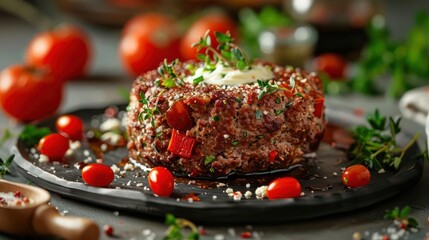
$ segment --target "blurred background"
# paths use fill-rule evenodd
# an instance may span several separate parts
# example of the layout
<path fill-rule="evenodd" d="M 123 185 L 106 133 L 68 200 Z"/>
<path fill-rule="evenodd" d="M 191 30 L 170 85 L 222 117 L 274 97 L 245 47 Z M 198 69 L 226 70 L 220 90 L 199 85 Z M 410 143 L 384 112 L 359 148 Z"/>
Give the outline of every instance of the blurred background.
<path fill-rule="evenodd" d="M 331 95 L 355 93 L 370 95 L 384 95 L 398 99 L 406 90 L 429 84 L 429 5 L 426 1 L 414 0 L 350 0 L 346 1 L 326 0 L 220 0 L 216 1 L 204 0 L 65 0 L 45 1 L 31 0 L 15 5 L 16 1 L 0 0 L 1 5 L 0 16 L 0 68 L 4 69 L 13 64 L 28 61 L 29 44 L 39 35 L 57 24 L 71 24 L 83 31 L 90 51 L 85 68 L 75 79 L 88 81 L 125 82 L 129 85 L 134 77 L 158 66 L 164 58 L 186 60 L 195 58 L 195 50 L 189 46 L 200 38 L 208 28 L 214 31 L 229 31 L 251 58 L 264 59 L 282 65 L 290 65 L 318 72 L 323 80 L 326 93 Z M 69 57 L 69 66 L 75 57 Z M 26 9 L 25 4 L 31 8 Z"/>

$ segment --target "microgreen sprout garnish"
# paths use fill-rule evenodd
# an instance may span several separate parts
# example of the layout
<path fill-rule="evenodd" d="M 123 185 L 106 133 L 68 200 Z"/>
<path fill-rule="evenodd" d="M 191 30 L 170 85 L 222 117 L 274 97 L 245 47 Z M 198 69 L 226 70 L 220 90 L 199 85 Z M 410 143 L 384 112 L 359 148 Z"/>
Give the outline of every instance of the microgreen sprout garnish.
<path fill-rule="evenodd" d="M 389 219 L 396 220 L 400 223 L 400 227 L 403 229 L 409 230 L 413 228 L 417 228 L 419 224 L 415 218 L 409 217 L 409 214 L 411 210 L 410 206 L 406 206 L 401 209 L 398 207 L 396 207 L 392 210 L 386 210 L 386 213 L 384 217 L 385 219 Z"/>
<path fill-rule="evenodd" d="M 276 92 L 279 90 L 285 91 L 289 91 L 289 90 L 280 86 L 274 84 L 270 84 L 268 80 L 267 81 L 257 80 L 258 86 L 262 89 L 260 93 L 258 94 L 258 98 L 259 100 L 263 98 L 266 94 L 271 94 Z"/>
<path fill-rule="evenodd" d="M 32 147 L 36 145 L 40 140 L 42 138 L 47 135 L 51 133 L 50 129 L 46 127 L 43 127 L 39 128 L 33 125 L 26 125 L 23 130 L 18 137 L 21 142 L 27 147 Z"/>
<path fill-rule="evenodd" d="M 142 111 L 139 115 L 138 118 L 140 122 L 143 122 L 143 120 L 150 119 L 151 126 L 154 128 L 156 127 L 154 119 L 154 115 L 159 114 L 160 114 L 159 108 L 158 107 L 158 103 L 159 97 L 163 92 L 162 90 L 161 92 L 158 96 L 155 103 L 155 107 L 154 108 L 150 108 L 150 104 L 149 99 L 145 96 L 144 92 L 140 92 L 140 98 L 139 102 L 143 104 Z"/>
<path fill-rule="evenodd" d="M 178 58 L 170 63 L 167 62 L 167 59 L 164 59 L 164 61 L 160 67 L 158 68 L 158 72 L 163 78 L 161 85 L 167 88 L 180 87 L 184 84 L 184 82 L 182 78 L 177 74 L 174 68 L 174 66 L 179 62 Z"/>
<path fill-rule="evenodd" d="M 10 172 L 9 166 L 10 167 L 15 156 L 13 153 L 12 155 L 8 156 L 6 160 L 2 160 L 4 159 L 0 158 L 0 179 L 2 179 L 3 175 L 11 173 Z"/>
<path fill-rule="evenodd" d="M 205 63 L 204 70 L 210 72 L 216 68 L 216 64 L 220 62 L 225 65 L 230 67 L 235 68 L 241 71 L 246 70 L 251 68 L 251 63 L 247 58 L 244 52 L 235 44 L 234 45 L 234 40 L 231 36 L 229 32 L 225 33 L 215 32 L 215 37 L 219 44 L 217 48 L 213 48 L 211 38 L 209 34 L 211 30 L 208 30 L 199 42 L 193 44 L 193 47 L 196 47 L 198 52 L 202 50 L 205 50 L 204 54 L 197 54 L 197 58 Z"/>
<path fill-rule="evenodd" d="M 165 224 L 169 226 L 165 234 L 164 240 L 184 240 L 182 239 L 191 240 L 197 240 L 199 239 L 199 235 L 198 230 L 194 223 L 186 219 L 181 218 L 177 218 L 173 215 L 171 214 L 167 214 Z M 192 231 L 191 232 L 188 236 L 185 237 L 182 233 L 182 228 L 188 228 Z"/>
<path fill-rule="evenodd" d="M 390 117 L 387 122 L 387 118 L 381 115 L 377 109 L 373 114 L 367 117 L 367 121 L 370 127 L 364 126 L 359 126 L 355 128 L 353 132 L 355 141 L 355 143 L 350 146 L 349 152 L 348 152 L 353 164 L 358 163 L 364 164 L 369 168 L 375 168 L 376 170 L 383 171 L 384 169 L 383 165 L 398 170 L 401 164 L 402 159 L 409 148 L 416 142 L 420 135 L 419 133 L 416 133 L 410 142 L 406 146 L 402 148 L 397 145 L 396 136 L 401 130 L 400 125 L 401 117 L 396 120 Z"/>

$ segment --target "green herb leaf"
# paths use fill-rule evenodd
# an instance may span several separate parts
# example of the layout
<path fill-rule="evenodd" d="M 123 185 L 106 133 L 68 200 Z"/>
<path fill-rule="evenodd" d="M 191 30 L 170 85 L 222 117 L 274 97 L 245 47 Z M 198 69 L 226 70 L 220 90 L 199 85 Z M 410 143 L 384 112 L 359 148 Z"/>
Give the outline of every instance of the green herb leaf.
<path fill-rule="evenodd" d="M 236 140 L 235 139 L 232 143 L 233 146 L 237 146 L 239 143 L 240 142 Z"/>
<path fill-rule="evenodd" d="M 2 136 L 0 140 L 0 148 L 3 147 L 3 146 L 7 141 L 13 137 L 13 136 L 9 130 L 9 129 L 6 128 L 4 131 Z"/>
<path fill-rule="evenodd" d="M 207 165 L 213 162 L 214 160 L 215 162 L 216 157 L 211 155 L 206 155 L 204 160 L 204 164 Z"/>
<path fill-rule="evenodd" d="M 215 115 L 213 118 L 213 121 L 218 122 L 220 120 L 219 116 Z"/>
<path fill-rule="evenodd" d="M 198 85 L 200 82 L 204 81 L 204 79 L 202 75 L 193 79 L 193 83 L 194 85 Z"/>
<path fill-rule="evenodd" d="M 380 171 L 385 166 L 393 168 L 397 170 L 400 167 L 403 157 L 408 149 L 416 142 L 419 137 L 418 132 L 405 147 L 401 148 L 397 145 L 396 136 L 401 130 L 400 125 L 401 118 L 395 121 L 390 117 L 388 127 L 387 129 L 386 120 L 387 118 L 381 115 L 377 109 L 375 112 L 367 117 L 367 121 L 370 127 L 362 126 L 356 127 L 353 132 L 355 141 L 355 143 L 350 146 L 348 154 L 353 163 L 365 164 L 369 168 L 374 168 Z"/>
<path fill-rule="evenodd" d="M 4 161 L 1 157 L 0 160 L 0 179 L 2 179 L 3 175 L 8 174 L 10 173 L 10 169 L 9 169 L 15 156 L 16 155 L 12 154 L 5 160 Z"/>
<path fill-rule="evenodd" d="M 39 128 L 33 125 L 26 125 L 23 130 L 20 134 L 18 138 L 26 147 L 34 147 L 40 140 L 42 138 L 47 135 L 51 133 L 50 129 L 46 127 L 43 127 Z"/>

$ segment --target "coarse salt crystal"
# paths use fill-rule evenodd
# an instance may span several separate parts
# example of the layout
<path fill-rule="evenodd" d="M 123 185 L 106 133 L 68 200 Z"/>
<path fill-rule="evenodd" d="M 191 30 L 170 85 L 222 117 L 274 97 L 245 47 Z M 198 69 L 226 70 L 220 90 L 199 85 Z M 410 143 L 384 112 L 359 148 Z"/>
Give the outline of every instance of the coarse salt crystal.
<path fill-rule="evenodd" d="M 244 186 L 247 188 L 250 188 L 251 184 L 250 186 L 250 183 L 248 183 Z"/>
<path fill-rule="evenodd" d="M 49 159 L 46 155 L 42 154 L 40 154 L 38 162 L 39 161 L 41 163 L 45 163 L 49 161 Z"/>

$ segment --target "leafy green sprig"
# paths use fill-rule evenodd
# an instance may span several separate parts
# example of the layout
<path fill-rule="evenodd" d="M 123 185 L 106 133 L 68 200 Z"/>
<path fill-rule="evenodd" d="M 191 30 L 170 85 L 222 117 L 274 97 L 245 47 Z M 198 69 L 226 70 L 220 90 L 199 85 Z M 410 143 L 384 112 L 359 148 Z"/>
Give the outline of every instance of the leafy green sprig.
<path fill-rule="evenodd" d="M 409 217 L 409 214 L 411 210 L 410 206 L 406 206 L 401 209 L 398 207 L 396 207 L 392 210 L 386 210 L 386 213 L 384 217 L 386 219 L 396 220 L 400 221 L 403 226 L 400 226 L 407 230 L 411 229 L 412 228 L 417 228 L 419 224 L 415 218 Z"/>
<path fill-rule="evenodd" d="M 351 159 L 353 164 L 358 163 L 364 164 L 369 168 L 374 168 L 377 170 L 384 170 L 383 165 L 397 170 L 400 166 L 403 158 L 408 149 L 416 142 L 420 135 L 418 132 L 407 145 L 402 148 L 397 145 L 396 136 L 401 131 L 400 124 L 401 118 L 395 120 L 390 117 L 387 122 L 387 118 L 381 115 L 377 109 L 373 114 L 367 117 L 367 122 L 369 123 L 369 127 L 361 126 L 356 127 L 353 132 L 354 134 L 355 143 L 351 145 L 348 153 Z"/>
<path fill-rule="evenodd" d="M 216 68 L 216 64 L 220 61 L 227 66 L 237 69 L 241 71 L 251 68 L 251 64 L 244 52 L 236 45 L 234 44 L 234 40 L 229 32 L 225 33 L 215 32 L 215 36 L 219 44 L 217 48 L 213 48 L 211 38 L 209 34 L 211 30 L 208 30 L 203 37 L 200 38 L 199 42 L 193 44 L 193 47 L 196 47 L 198 52 L 202 50 L 206 50 L 204 54 L 197 54 L 197 58 L 205 63 L 205 67 L 204 70 L 211 72 Z"/>
<path fill-rule="evenodd" d="M 175 60 L 170 63 L 167 62 L 167 59 L 164 59 L 164 61 L 160 67 L 158 68 L 158 72 L 163 78 L 161 85 L 167 88 L 180 87 L 184 84 L 184 82 L 182 78 L 177 74 L 174 68 L 175 65 L 179 63 L 178 59 Z"/>
<path fill-rule="evenodd" d="M 2 160 L 4 159 L 0 158 L 0 179 L 2 179 L 3 175 L 8 174 L 10 173 L 10 169 L 9 169 L 15 156 L 14 154 L 10 154 L 12 155 L 8 156 L 6 160 Z"/>
<path fill-rule="evenodd" d="M 42 138 L 47 135 L 51 133 L 51 131 L 48 127 L 43 127 L 39 128 L 33 125 L 26 125 L 21 133 L 18 138 L 26 147 L 32 147 L 36 145 L 40 140 Z"/>
<path fill-rule="evenodd" d="M 199 239 L 199 235 L 198 230 L 194 223 L 186 219 L 181 218 L 177 218 L 173 215 L 171 214 L 167 214 L 166 217 L 165 224 L 169 226 L 167 230 L 165 235 L 164 240 L 184 240 L 182 239 L 191 240 L 197 240 Z M 182 232 L 183 227 L 184 228 L 190 228 L 191 232 L 189 235 L 185 237 Z"/>
<path fill-rule="evenodd" d="M 165 90 L 161 91 L 156 100 L 154 108 L 151 108 L 150 105 L 150 101 L 148 97 L 147 99 L 144 93 L 145 92 L 140 92 L 140 98 L 139 102 L 143 104 L 142 110 L 139 115 L 138 118 L 140 122 L 143 122 L 143 120 L 149 119 L 152 127 L 155 128 L 156 126 L 154 119 L 156 114 L 160 114 L 161 113 L 158 107 L 159 96 L 164 92 L 164 91 Z"/>
<path fill-rule="evenodd" d="M 296 88 L 296 83 L 294 78 L 292 76 L 289 80 L 289 83 L 290 89 L 274 84 L 270 84 L 268 79 L 267 81 L 257 80 L 258 85 L 261 89 L 261 91 L 258 95 L 258 99 L 260 100 L 261 99 L 267 94 L 271 94 L 277 92 L 278 90 L 290 92 L 292 95 L 293 91 L 294 93 Z M 302 93 L 296 92 L 295 95 L 301 97 L 303 97 Z"/>

